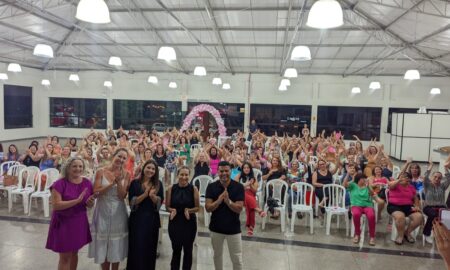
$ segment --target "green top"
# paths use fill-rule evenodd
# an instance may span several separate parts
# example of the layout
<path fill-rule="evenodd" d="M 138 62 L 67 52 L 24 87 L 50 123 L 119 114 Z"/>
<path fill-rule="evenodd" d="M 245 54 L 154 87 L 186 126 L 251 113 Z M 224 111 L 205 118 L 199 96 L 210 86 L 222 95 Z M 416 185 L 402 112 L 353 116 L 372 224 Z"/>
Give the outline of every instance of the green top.
<path fill-rule="evenodd" d="M 350 198 L 351 206 L 372 207 L 373 207 L 373 204 L 372 199 L 369 192 L 369 188 L 367 186 L 360 188 L 356 183 L 352 182 L 350 182 L 348 187 L 347 188 L 347 189 L 350 193 Z"/>

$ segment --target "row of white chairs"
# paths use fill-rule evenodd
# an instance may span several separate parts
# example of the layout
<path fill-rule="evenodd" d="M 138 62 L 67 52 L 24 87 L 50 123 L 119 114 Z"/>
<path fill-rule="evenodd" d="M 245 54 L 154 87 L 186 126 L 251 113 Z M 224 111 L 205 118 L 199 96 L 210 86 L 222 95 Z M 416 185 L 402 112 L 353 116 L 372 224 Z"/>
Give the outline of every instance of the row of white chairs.
<path fill-rule="evenodd" d="M 0 165 L 2 174 L 7 167 L 6 175 L 18 177 L 18 181 L 17 185 L 5 186 L 3 182 L 0 182 L 0 191 L 6 192 L 8 203 L 8 211 L 12 212 L 13 202 L 17 197 L 21 197 L 25 214 L 31 215 L 31 206 L 33 198 L 36 200 L 41 199 L 43 204 L 44 216 L 49 218 L 49 206 L 51 194 L 50 187 L 54 181 L 58 179 L 60 174 L 57 169 L 48 169 L 41 171 L 36 167 L 32 166 L 28 167 L 17 162 L 5 162 Z"/>

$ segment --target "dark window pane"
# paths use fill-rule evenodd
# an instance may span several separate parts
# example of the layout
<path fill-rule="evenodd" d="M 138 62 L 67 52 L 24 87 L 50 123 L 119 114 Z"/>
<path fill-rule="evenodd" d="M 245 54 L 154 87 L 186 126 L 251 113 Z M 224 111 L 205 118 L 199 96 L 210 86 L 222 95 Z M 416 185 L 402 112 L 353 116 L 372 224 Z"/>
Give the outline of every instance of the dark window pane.
<path fill-rule="evenodd" d="M 239 130 L 243 131 L 244 123 L 245 104 L 241 103 L 216 103 L 194 102 L 188 102 L 188 110 L 187 115 L 195 106 L 203 104 L 207 104 L 212 106 L 219 111 L 221 116 L 224 121 L 224 124 L 227 130 L 227 135 L 231 135 L 239 129 Z M 213 131 L 214 133 L 217 129 L 217 125 L 215 120 L 213 116 L 207 112 L 204 112 L 199 114 L 196 118 L 190 125 L 194 128 L 204 129 L 208 125 L 208 132 Z"/>
<path fill-rule="evenodd" d="M 32 88 L 28 87 L 12 85 L 4 85 L 4 117 L 5 129 L 24 128 L 29 128 L 33 126 L 32 103 Z"/>
<path fill-rule="evenodd" d="M 255 120 L 259 129 L 267 135 L 274 135 L 275 130 L 280 137 L 285 132 L 291 135 L 300 133 L 305 123 L 310 127 L 311 111 L 311 106 L 303 105 L 280 105 L 258 104 L 250 104 L 250 120 Z"/>
<path fill-rule="evenodd" d="M 357 135 L 362 140 L 369 140 L 372 138 L 380 138 L 381 112 L 382 108 L 356 107 L 348 107 L 326 106 L 318 106 L 317 125 L 317 134 L 318 136 L 324 129 L 329 136 L 333 131 L 341 131 L 345 137 L 350 140 L 353 135 Z"/>
<path fill-rule="evenodd" d="M 113 123 L 114 129 L 118 129 L 121 125 L 125 129 L 130 129 L 132 128 L 137 129 L 144 128 L 148 130 L 154 128 L 158 131 L 163 131 L 169 127 L 175 127 L 179 128 L 181 125 L 181 119 L 182 115 L 181 110 L 181 102 L 175 101 L 154 101 L 132 100 L 113 100 L 113 115 L 114 113 Z"/>
<path fill-rule="evenodd" d="M 53 127 L 80 128 L 87 128 L 106 129 L 107 115 L 106 109 L 107 103 L 105 99 L 89 99 L 67 98 L 50 98 L 50 126 Z"/>

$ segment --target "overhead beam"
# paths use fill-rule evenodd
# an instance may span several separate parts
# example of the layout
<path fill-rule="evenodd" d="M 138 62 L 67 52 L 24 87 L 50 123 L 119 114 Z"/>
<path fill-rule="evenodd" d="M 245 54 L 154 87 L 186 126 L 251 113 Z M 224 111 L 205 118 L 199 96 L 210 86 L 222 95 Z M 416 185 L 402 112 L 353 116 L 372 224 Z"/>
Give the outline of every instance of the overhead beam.
<path fill-rule="evenodd" d="M 403 12 L 403 13 L 398 16 L 393 20 L 391 22 L 384 26 L 384 29 L 387 29 L 398 21 L 402 18 L 407 14 L 418 6 L 422 4 L 424 2 L 429 0 L 420 0 L 417 2 L 412 6 Z"/>
<path fill-rule="evenodd" d="M 283 27 L 247 27 L 243 26 L 221 27 L 217 26 L 217 31 L 247 31 L 258 32 L 262 31 L 266 32 L 275 31 L 285 31 L 286 29 L 289 31 L 294 31 L 295 27 L 288 26 L 287 28 Z M 139 27 L 100 27 L 93 28 L 88 26 L 87 30 L 95 32 L 114 32 L 119 31 L 123 32 L 130 31 L 140 31 L 143 29 Z M 361 31 L 365 30 L 372 31 L 381 30 L 376 27 L 361 27 L 345 26 L 343 27 L 329 29 L 326 31 Z M 171 26 L 167 27 L 154 27 L 153 30 L 159 32 L 163 31 L 167 32 L 172 31 L 184 31 L 184 27 L 178 27 Z M 189 29 L 192 31 L 212 31 L 211 27 L 190 27 Z M 313 28 L 302 26 L 304 27 L 299 27 L 299 31 L 313 32 L 318 30 Z"/>
<path fill-rule="evenodd" d="M 285 52 L 287 44 L 290 25 L 290 21 L 293 3 L 292 0 L 289 0 L 288 7 L 287 16 L 286 20 L 284 33 L 283 40 L 282 52 L 280 62 L 280 75 L 282 74 L 284 66 L 285 61 Z M 306 1 L 307 0 L 304 0 L 304 4 Z"/>

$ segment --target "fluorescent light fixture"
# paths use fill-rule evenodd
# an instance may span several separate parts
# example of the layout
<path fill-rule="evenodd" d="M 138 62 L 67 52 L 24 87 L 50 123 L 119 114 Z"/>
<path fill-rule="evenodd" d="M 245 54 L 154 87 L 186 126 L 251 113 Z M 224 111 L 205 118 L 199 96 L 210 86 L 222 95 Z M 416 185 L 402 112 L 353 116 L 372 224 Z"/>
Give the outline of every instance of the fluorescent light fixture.
<path fill-rule="evenodd" d="M 13 72 L 21 72 L 22 70 L 20 65 L 16 63 L 10 63 L 7 68 L 8 71 Z"/>
<path fill-rule="evenodd" d="M 287 85 L 284 84 L 280 84 L 279 88 L 277 89 L 280 91 L 287 91 Z"/>
<path fill-rule="evenodd" d="M 216 78 L 213 78 L 212 83 L 214 85 L 221 85 L 222 83 L 222 79 L 218 77 L 214 77 Z"/>
<path fill-rule="evenodd" d="M 176 60 L 176 53 L 174 49 L 175 48 L 169 47 L 163 46 L 162 48 L 161 46 L 158 52 L 157 58 L 163 60 L 169 61 Z"/>
<path fill-rule="evenodd" d="M 177 83 L 175 82 L 170 82 L 169 84 L 169 88 L 175 89 L 176 87 L 177 89 Z"/>
<path fill-rule="evenodd" d="M 369 89 L 376 90 L 376 89 L 380 89 L 381 87 L 381 86 L 380 82 L 374 81 L 375 82 L 371 82 L 369 86 Z"/>
<path fill-rule="evenodd" d="M 120 57 L 112 56 L 109 59 L 109 60 L 108 64 L 114 66 L 120 66 L 122 65 L 122 61 Z"/>
<path fill-rule="evenodd" d="M 49 86 L 50 85 L 50 81 L 47 79 L 43 79 L 41 82 L 42 85 L 45 86 Z"/>
<path fill-rule="evenodd" d="M 222 89 L 227 90 L 231 88 L 231 87 L 229 83 L 225 83 L 222 85 Z"/>
<path fill-rule="evenodd" d="M 97 24 L 111 23 L 109 10 L 104 0 L 81 0 L 78 4 L 76 13 L 75 17 L 82 21 Z"/>
<path fill-rule="evenodd" d="M 48 45 L 44 44 L 37 44 L 34 49 L 33 52 L 34 55 L 36 56 L 49 58 L 53 58 L 54 56 L 52 47 Z"/>
<path fill-rule="evenodd" d="M 198 67 L 195 67 L 194 71 L 194 75 L 197 76 L 206 76 L 207 73 L 205 67 L 201 66 L 196 66 Z"/>
<path fill-rule="evenodd" d="M 293 50 L 291 54 L 291 60 L 294 61 L 306 61 L 311 60 L 311 54 L 310 49 L 306 46 L 296 46 Z"/>
<path fill-rule="evenodd" d="M 8 79 L 8 75 L 5 73 L 0 73 L 0 80 L 7 80 Z"/>
<path fill-rule="evenodd" d="M 315 28 L 323 29 L 334 28 L 343 25 L 343 13 L 342 8 L 339 3 L 335 0 L 319 0 L 314 3 L 310 9 L 307 21 L 307 26 Z"/>
<path fill-rule="evenodd" d="M 71 81 L 75 81 L 75 82 L 80 80 L 78 74 L 70 74 L 69 79 Z"/>
<path fill-rule="evenodd" d="M 351 91 L 353 95 L 354 94 L 358 94 L 361 93 L 361 89 L 358 87 L 353 87 Z"/>
<path fill-rule="evenodd" d="M 104 86 L 110 88 L 112 87 L 112 82 L 110 81 L 104 81 Z"/>
<path fill-rule="evenodd" d="M 435 95 L 441 94 L 441 90 L 438 88 L 433 88 L 430 90 L 430 94 Z"/>
<path fill-rule="evenodd" d="M 291 84 L 289 79 L 282 79 L 280 85 L 283 85 L 290 86 Z"/>
<path fill-rule="evenodd" d="M 404 79 L 409 80 L 416 80 L 420 79 L 420 74 L 418 70 L 407 70 L 404 76 Z"/>
<path fill-rule="evenodd" d="M 148 79 L 148 83 L 157 84 L 158 82 L 158 78 L 155 76 L 149 76 Z"/>
<path fill-rule="evenodd" d="M 296 69 L 294 68 L 287 68 L 284 73 L 284 77 L 290 78 L 294 78 L 298 77 L 298 74 Z"/>

